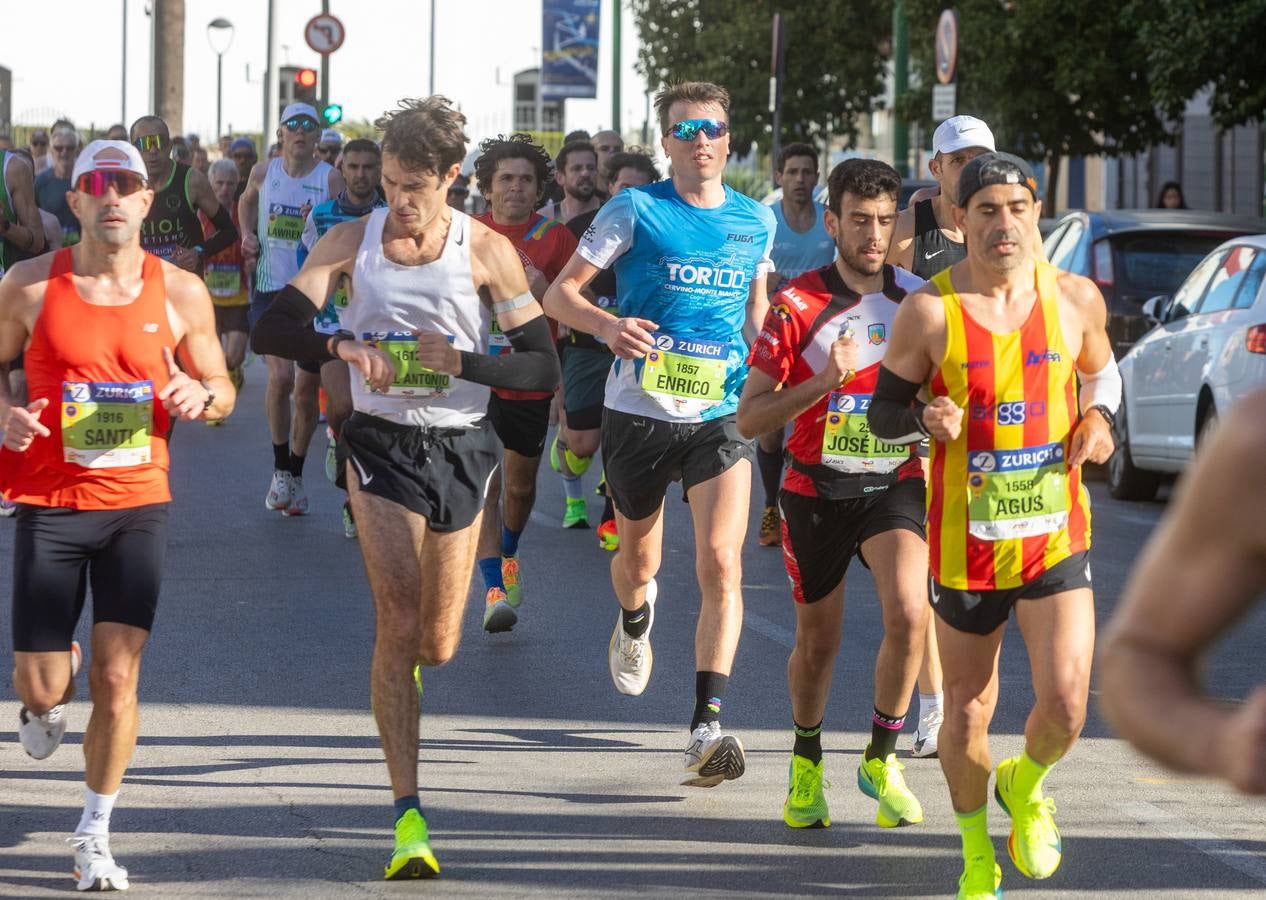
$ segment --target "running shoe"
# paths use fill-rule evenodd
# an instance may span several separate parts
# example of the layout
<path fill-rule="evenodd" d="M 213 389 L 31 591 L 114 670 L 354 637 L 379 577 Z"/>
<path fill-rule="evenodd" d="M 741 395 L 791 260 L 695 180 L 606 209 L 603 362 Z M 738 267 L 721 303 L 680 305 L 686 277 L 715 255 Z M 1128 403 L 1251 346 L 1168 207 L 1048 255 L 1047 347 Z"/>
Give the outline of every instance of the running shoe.
<path fill-rule="evenodd" d="M 336 484 L 338 475 L 337 456 L 337 441 L 332 430 L 327 426 L 326 430 L 327 440 L 327 448 L 324 461 L 324 471 L 327 478 L 332 484 Z"/>
<path fill-rule="evenodd" d="M 781 519 L 778 508 L 774 506 L 767 506 L 763 509 L 758 543 L 762 546 L 781 546 Z"/>
<path fill-rule="evenodd" d="M 567 497 L 566 506 L 562 524 L 564 529 L 586 529 L 590 527 L 588 522 L 586 501 L 583 497 L 573 498 Z"/>
<path fill-rule="evenodd" d="M 939 730 L 943 721 L 943 715 L 941 709 L 933 709 L 920 718 L 914 737 L 911 755 L 918 758 L 933 758 L 937 757 Z"/>
<path fill-rule="evenodd" d="M 963 872 L 960 877 L 958 891 L 956 896 L 957 900 L 998 900 L 1004 895 L 1000 887 L 1001 877 L 1001 869 L 991 856 L 978 856 L 965 860 Z"/>
<path fill-rule="evenodd" d="M 643 693 L 649 681 L 653 665 L 653 657 L 650 640 L 650 636 L 654 621 L 654 606 L 657 596 L 657 583 L 653 578 L 646 588 L 646 607 L 649 620 L 647 629 L 641 637 L 632 637 L 624 630 L 622 609 L 617 612 L 617 621 L 610 640 L 608 652 L 610 673 L 617 691 L 626 695 L 637 696 Z"/>
<path fill-rule="evenodd" d="M 293 484 L 293 476 L 288 472 L 281 470 L 275 470 L 271 480 L 269 491 L 266 496 L 265 505 L 268 510 L 287 510 L 291 500 Z"/>
<path fill-rule="evenodd" d="M 245 383 L 244 366 L 240 366 L 229 371 L 229 378 L 235 389 L 235 391 L 240 392 Z"/>
<path fill-rule="evenodd" d="M 502 557 L 502 579 L 506 596 L 506 600 L 512 608 L 517 610 L 521 602 L 521 593 L 522 585 L 520 568 L 517 555 L 512 557 Z"/>
<path fill-rule="evenodd" d="M 283 511 L 283 515 L 290 517 L 302 516 L 308 513 L 309 505 L 308 498 L 303 488 L 303 478 L 298 476 L 291 476 L 291 494 L 289 502 Z"/>
<path fill-rule="evenodd" d="M 420 701 L 424 695 L 424 691 L 421 673 L 421 667 L 420 664 L 413 667 L 412 674 L 413 680 L 417 690 Z"/>
<path fill-rule="evenodd" d="M 129 888 L 127 869 L 116 863 L 109 849 L 109 839 L 107 835 L 77 834 L 68 839 L 74 850 L 74 866 L 72 873 L 77 880 L 76 887 L 78 891 L 123 891 Z"/>
<path fill-rule="evenodd" d="M 912 825 L 923 821 L 923 813 L 920 803 L 904 782 L 902 771 L 905 767 L 897 761 L 895 754 L 889 754 L 886 758 L 863 759 L 858 770 L 857 779 L 859 790 L 879 803 L 875 822 L 881 827 L 889 828 Z"/>
<path fill-rule="evenodd" d="M 431 849 L 426 821 L 416 809 L 410 809 L 395 822 L 395 845 L 391 859 L 384 869 L 384 880 L 405 880 L 435 877 L 439 875 L 440 867 Z"/>
<path fill-rule="evenodd" d="M 1025 802 L 1011 795 L 1012 783 L 1018 756 L 1002 761 L 998 766 L 995 787 L 995 796 L 999 804 L 1012 820 L 1012 828 L 1007 844 L 1010 857 L 1020 873 L 1031 879 L 1044 879 L 1050 877 L 1058 868 L 1062 859 L 1062 839 L 1053 818 L 1056 808 L 1052 798 L 1045 797 Z"/>
<path fill-rule="evenodd" d="M 723 733 L 718 722 L 700 723 L 693 731 L 685 752 L 685 775 L 680 783 L 684 786 L 713 787 L 724 781 L 740 778 L 745 772 L 745 754 L 741 741 L 736 737 Z"/>
<path fill-rule="evenodd" d="M 358 531 L 350 505 L 349 501 L 345 500 L 342 509 L 342 519 L 345 537 L 349 539 L 358 539 Z"/>
<path fill-rule="evenodd" d="M 5 518 L 14 516 L 17 510 L 17 504 L 8 500 L 0 499 L 0 518 Z"/>
<path fill-rule="evenodd" d="M 830 826 L 829 810 L 824 792 L 823 762 L 813 763 L 806 758 L 793 753 L 789 766 L 789 788 L 783 809 L 783 817 L 786 825 L 793 828 L 826 828 Z"/>
<path fill-rule="evenodd" d="M 61 743 L 68 723 L 66 708 L 68 701 L 53 707 L 41 715 L 35 715 L 26 706 L 21 706 L 19 712 L 19 740 L 27 754 L 37 760 L 46 759 L 54 753 Z M 82 653 L 78 642 L 72 641 L 70 653 L 72 673 L 71 684 L 81 665 Z"/>
<path fill-rule="evenodd" d="M 510 631 L 517 622 L 517 611 L 508 603 L 506 592 L 496 586 L 488 589 L 486 596 L 483 623 L 484 630 L 490 633 L 496 633 Z"/>
<path fill-rule="evenodd" d="M 224 425 L 225 419 L 221 418 L 219 419 L 204 419 L 205 426 L 210 427 L 218 427 Z"/>
<path fill-rule="evenodd" d="M 597 531 L 600 548 L 611 553 L 619 549 L 619 536 L 615 519 L 610 519 L 601 523 Z"/>

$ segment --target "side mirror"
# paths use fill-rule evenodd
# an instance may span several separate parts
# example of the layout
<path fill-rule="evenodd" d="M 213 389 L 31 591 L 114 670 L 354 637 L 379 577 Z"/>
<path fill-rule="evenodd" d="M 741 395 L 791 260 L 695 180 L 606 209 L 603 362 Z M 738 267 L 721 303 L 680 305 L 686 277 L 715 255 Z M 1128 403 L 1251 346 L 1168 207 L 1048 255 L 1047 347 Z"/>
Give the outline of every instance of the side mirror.
<path fill-rule="evenodd" d="M 1154 324 L 1162 323 L 1170 298 L 1166 295 L 1157 295 L 1150 298 L 1144 302 L 1141 308 L 1141 312 L 1144 317 Z"/>

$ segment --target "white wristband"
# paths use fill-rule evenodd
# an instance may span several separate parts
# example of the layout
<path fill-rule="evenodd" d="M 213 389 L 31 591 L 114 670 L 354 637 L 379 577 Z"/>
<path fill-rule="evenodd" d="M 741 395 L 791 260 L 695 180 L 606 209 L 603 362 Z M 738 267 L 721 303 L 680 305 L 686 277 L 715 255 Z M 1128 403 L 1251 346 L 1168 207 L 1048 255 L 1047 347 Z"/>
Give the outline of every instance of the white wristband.
<path fill-rule="evenodd" d="M 525 307 L 535 301 L 533 295 L 529 292 L 524 292 L 514 297 L 506 300 L 493 303 L 492 310 L 494 314 L 499 314 L 511 311 Z"/>
<path fill-rule="evenodd" d="M 1095 406 L 1102 405 L 1115 415 L 1119 409 L 1122 397 L 1122 379 L 1115 358 L 1110 356 L 1107 364 L 1096 373 L 1088 374 L 1078 371 L 1078 376 L 1081 383 L 1079 394 L 1079 407 L 1083 414 Z"/>

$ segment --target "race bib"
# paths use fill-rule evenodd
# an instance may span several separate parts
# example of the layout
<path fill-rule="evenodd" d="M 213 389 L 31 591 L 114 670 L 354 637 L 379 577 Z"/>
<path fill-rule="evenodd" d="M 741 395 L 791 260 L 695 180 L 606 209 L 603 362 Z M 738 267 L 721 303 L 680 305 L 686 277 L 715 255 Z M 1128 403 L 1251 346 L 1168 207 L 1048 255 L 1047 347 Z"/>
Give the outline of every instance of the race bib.
<path fill-rule="evenodd" d="M 425 397 L 446 396 L 450 389 L 451 378 L 449 374 L 436 372 L 421 365 L 418 361 L 417 337 L 409 332 L 365 332 L 362 337 L 369 346 L 376 347 L 391 356 L 394 362 L 395 376 L 387 391 L 388 395 L 411 397 Z M 453 343 L 454 337 L 449 335 L 448 342 Z"/>
<path fill-rule="evenodd" d="M 305 216 L 302 208 L 294 207 L 274 202 L 270 207 L 266 229 L 267 239 L 287 242 L 291 244 L 297 244 L 302 236 L 305 223 Z"/>
<path fill-rule="evenodd" d="M 992 541 L 1030 537 L 1055 532 L 1066 527 L 1070 505 L 1067 467 L 1063 442 L 1012 450 L 974 450 L 968 457 L 969 533 L 978 539 Z"/>
<path fill-rule="evenodd" d="M 724 401 L 729 345 L 721 342 L 678 338 L 657 332 L 654 336 L 654 348 L 647 355 L 643 363 L 641 386 L 658 405 L 670 414 L 694 416 Z"/>
<path fill-rule="evenodd" d="M 496 356 L 512 352 L 512 347 L 509 340 L 502 331 L 494 315 L 490 320 L 489 345 L 489 355 Z"/>
<path fill-rule="evenodd" d="M 151 434 L 154 394 L 152 382 L 148 380 L 130 383 L 64 382 L 61 409 L 61 426 L 64 461 L 88 468 L 106 468 L 142 465 L 151 462 Z"/>
<path fill-rule="evenodd" d="M 871 433 L 867 419 L 867 413 L 871 400 L 871 394 L 857 394 L 835 391 L 829 397 L 825 421 L 820 463 L 834 470 L 850 474 L 890 474 L 910 457 L 908 446 L 884 442 Z"/>
<path fill-rule="evenodd" d="M 223 263 L 207 262 L 204 278 L 209 292 L 213 297 L 230 298 L 239 296 L 242 291 L 242 279 L 241 266 L 236 263 Z"/>

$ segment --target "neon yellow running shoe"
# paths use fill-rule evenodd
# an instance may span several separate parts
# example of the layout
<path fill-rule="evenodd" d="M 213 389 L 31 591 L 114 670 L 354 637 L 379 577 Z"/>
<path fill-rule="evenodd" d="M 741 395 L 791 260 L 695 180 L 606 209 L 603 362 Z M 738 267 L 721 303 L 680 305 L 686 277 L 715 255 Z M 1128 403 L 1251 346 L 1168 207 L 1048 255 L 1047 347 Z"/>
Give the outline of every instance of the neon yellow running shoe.
<path fill-rule="evenodd" d="M 562 470 L 561 459 L 559 452 L 559 437 L 561 432 L 561 428 L 556 433 L 550 445 L 549 454 L 549 463 L 552 470 L 557 473 L 561 474 Z"/>
<path fill-rule="evenodd" d="M 923 821 L 923 813 L 919 801 L 906 785 L 901 773 L 904 768 L 893 753 L 884 758 L 863 759 L 858 771 L 857 780 L 859 789 L 868 796 L 878 801 L 876 822 L 879 826 L 888 828 L 912 825 Z"/>
<path fill-rule="evenodd" d="M 1062 840 L 1053 818 L 1056 808 L 1052 798 L 1045 797 L 1026 803 L 1012 796 L 1011 792 L 1017 756 L 998 764 L 995 788 L 995 796 L 999 804 L 1012 820 L 1012 828 L 1007 844 L 1009 854 L 1016 868 L 1025 876 L 1032 879 L 1046 879 L 1058 869 L 1062 859 Z"/>
<path fill-rule="evenodd" d="M 794 828 L 826 828 L 830 826 L 829 811 L 824 793 L 823 762 L 813 763 L 806 758 L 793 753 L 789 766 L 789 791 L 783 807 L 783 818 L 787 826 Z"/>
<path fill-rule="evenodd" d="M 565 511 L 562 523 L 562 527 L 566 529 L 586 529 L 590 527 L 588 519 L 586 502 L 583 497 L 574 498 L 568 497 L 566 501 Z"/>
<path fill-rule="evenodd" d="M 502 577 L 507 602 L 511 608 L 517 610 L 521 602 L 521 590 L 522 586 L 519 562 L 517 556 L 502 557 L 501 561 Z"/>
<path fill-rule="evenodd" d="M 956 896 L 957 900 L 996 900 L 1003 895 L 1000 887 L 1001 877 L 1001 870 L 991 855 L 973 857 L 964 861 L 964 870 L 959 879 L 959 888 Z"/>
<path fill-rule="evenodd" d="M 415 665 L 412 671 L 412 676 L 419 696 L 419 700 L 423 699 L 424 692 L 421 674 L 421 665 Z"/>
<path fill-rule="evenodd" d="M 440 872 L 440 867 L 431 849 L 426 821 L 416 809 L 409 809 L 395 822 L 395 846 L 391 859 L 384 869 L 384 880 L 404 880 L 437 877 Z"/>

